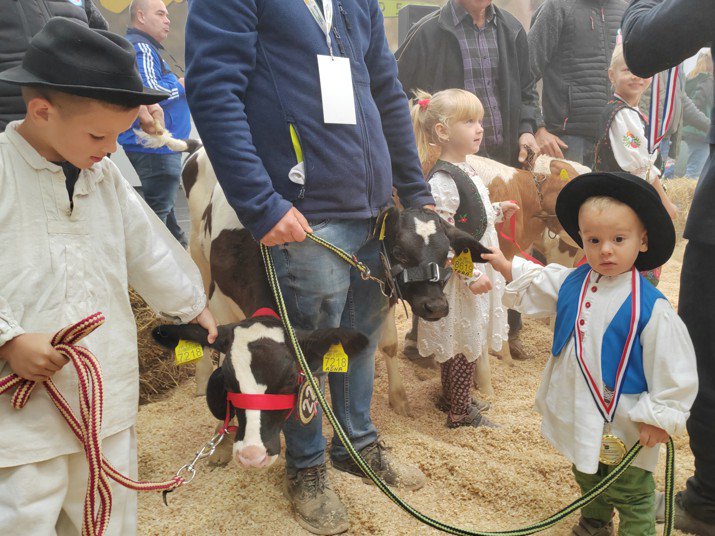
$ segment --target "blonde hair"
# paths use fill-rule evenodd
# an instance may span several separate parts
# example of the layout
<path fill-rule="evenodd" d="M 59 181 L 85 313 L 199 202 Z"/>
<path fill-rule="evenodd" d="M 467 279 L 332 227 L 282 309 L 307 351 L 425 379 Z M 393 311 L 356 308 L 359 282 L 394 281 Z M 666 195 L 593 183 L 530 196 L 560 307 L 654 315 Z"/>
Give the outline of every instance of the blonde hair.
<path fill-rule="evenodd" d="M 621 63 L 627 65 L 625 61 L 622 44 L 619 43 L 615 46 L 612 54 L 611 61 L 609 67 L 611 69 L 615 69 L 615 66 Z"/>
<path fill-rule="evenodd" d="M 585 200 L 582 204 L 579 210 L 590 209 L 600 212 L 619 206 L 627 206 L 626 204 L 612 197 L 606 196 L 594 196 Z"/>
<path fill-rule="evenodd" d="M 709 50 L 707 50 L 700 53 L 697 59 L 695 67 L 692 70 L 687 76 L 687 79 L 691 79 L 695 78 L 698 74 L 703 73 L 713 73 L 713 66 L 711 54 Z"/>
<path fill-rule="evenodd" d="M 629 208 L 633 211 L 644 230 L 645 230 L 645 225 L 639 214 L 631 207 L 626 203 L 612 197 L 606 196 L 594 196 L 585 200 L 581 205 L 579 209 L 579 217 L 584 209 L 589 210 L 593 210 L 600 213 L 616 207 L 624 206 Z"/>
<path fill-rule="evenodd" d="M 480 120 L 484 117 L 484 108 L 479 99 L 471 92 L 460 89 L 447 89 L 432 95 L 421 90 L 417 90 L 411 108 L 411 115 L 420 162 L 424 164 L 429 159 L 430 145 L 440 144 L 435 128 L 437 124 L 442 124 L 448 127 L 452 123 L 471 119 Z"/>

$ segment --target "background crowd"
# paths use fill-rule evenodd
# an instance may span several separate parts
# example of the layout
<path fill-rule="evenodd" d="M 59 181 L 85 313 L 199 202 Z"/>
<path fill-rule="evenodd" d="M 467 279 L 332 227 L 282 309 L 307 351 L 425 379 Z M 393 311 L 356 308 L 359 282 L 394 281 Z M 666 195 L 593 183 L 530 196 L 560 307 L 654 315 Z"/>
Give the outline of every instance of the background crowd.
<path fill-rule="evenodd" d="M 227 199 L 254 238 L 272 249 L 283 291 L 290 293 L 289 312 L 297 328 L 353 327 L 367 334 L 371 343 L 346 374 L 329 378 L 333 403 L 356 448 L 389 484 L 418 490 L 426 479 L 419 469 L 397 461 L 385 447 L 370 416 L 375 350 L 388 303 L 346 266 L 336 278 L 329 254 L 305 239 L 311 231 L 375 264 L 380 245 L 371 234 L 379 210 L 389 204 L 394 187 L 404 206 L 436 210 L 449 219 L 443 203 L 452 193 L 433 194 L 424 180 L 407 100 L 418 96 L 415 111 L 428 109 L 432 94 L 451 89 L 463 90 L 480 103 L 472 105 L 472 150 L 464 152 L 455 132 L 447 128 L 439 142 L 456 159 L 474 152 L 510 166 L 526 165 L 539 153 L 598 167 L 597 146 L 605 136 L 612 165 L 640 176 L 655 187 L 665 208 L 672 211 L 660 180 L 677 174 L 678 157 L 685 176 L 695 179 L 702 174 L 685 233 L 688 243 L 683 266 L 680 313 L 690 332 L 697 356 L 700 388 L 688 425 L 697 470 L 678 500 L 680 526 L 697 534 L 715 535 L 715 463 L 710 448 L 715 387 L 711 361 L 713 314 L 703 307 L 715 287 L 704 268 L 712 266 L 715 187 L 714 163 L 707 155 L 712 143 L 713 62 L 709 50 L 715 13 L 708 0 L 620 0 L 547 0 L 535 11 L 528 32 L 517 18 L 489 0 L 449 0 L 416 23 L 395 52 L 389 48 L 378 2 L 312 0 L 292 6 L 252 0 L 192 0 L 186 31 L 186 81 L 163 46 L 172 28 L 169 13 L 162 0 L 135 0 L 131 5 L 125 35 L 134 48 L 137 68 L 145 87 L 168 94 L 159 104 L 143 103 L 137 121 L 118 137 L 140 179 L 144 198 L 179 243 L 186 247 L 186 238 L 175 215 L 174 204 L 179 191 L 181 155 L 165 148 L 148 149 L 133 130 L 153 132 L 166 128 L 177 138 L 187 138 L 193 118 Z M 349 528 L 347 510 L 329 484 L 320 418 L 308 426 L 286 423 L 286 488 L 300 525 L 318 534 L 336 534 Z M 0 0 L 0 72 L 19 65 L 33 38 L 53 16 L 69 18 L 91 28 L 106 29 L 106 22 L 90 0 Z M 697 54 L 694 69 L 679 71 L 671 125 L 657 155 L 642 154 L 647 133 L 648 79 Z M 319 97 L 324 87 L 315 64 L 315 54 L 348 57 L 357 118 L 349 124 L 325 121 Z M 490 426 L 467 390 L 456 397 L 447 425 Z M 0 82 L 0 127 L 25 116 L 25 102 L 17 85 Z M 329 453 L 336 470 L 360 474 L 335 438 Z M 287 180 L 297 163 L 290 138 L 297 131 L 307 179 L 301 184 Z M 496 239 L 493 223 L 518 206 L 491 206 L 481 193 L 492 241 Z M 461 357 L 455 374 L 443 366 L 443 379 L 463 382 L 470 360 L 456 350 L 443 358 Z M 475 273 L 466 286 L 475 295 L 490 292 L 485 275 Z M 476 180 L 470 167 L 438 170 Z M 627 154 L 615 147 L 622 143 L 634 150 Z M 614 134 L 630 116 L 629 129 Z M 624 163 L 628 158 L 639 163 L 631 170 Z M 516 329 L 519 319 L 512 314 L 510 324 Z"/>

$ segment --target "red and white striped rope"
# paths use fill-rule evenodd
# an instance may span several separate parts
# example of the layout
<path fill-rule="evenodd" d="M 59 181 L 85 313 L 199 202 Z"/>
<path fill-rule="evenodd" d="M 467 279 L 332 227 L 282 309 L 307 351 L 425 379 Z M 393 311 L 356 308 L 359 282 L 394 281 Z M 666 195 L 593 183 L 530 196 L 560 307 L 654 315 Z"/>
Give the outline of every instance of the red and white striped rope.
<path fill-rule="evenodd" d="M 100 313 L 96 313 L 79 322 L 66 327 L 53 336 L 51 343 L 57 351 L 71 361 L 78 375 L 80 418 L 75 415 L 67 401 L 50 378 L 43 383 L 53 402 L 77 438 L 83 445 L 89 468 L 89 475 L 85 499 L 82 532 L 83 536 L 99 536 L 104 534 L 110 517 L 112 500 L 109 478 L 130 489 L 138 491 L 171 491 L 185 482 L 179 475 L 162 482 L 147 482 L 135 481 L 121 474 L 102 455 L 100 438 L 104 392 L 101 371 L 98 361 L 90 351 L 75 344 L 105 322 L 105 317 Z M 16 387 L 12 400 L 12 405 L 16 410 L 24 407 L 37 383 L 20 377 L 15 373 L 0 379 L 0 395 Z"/>

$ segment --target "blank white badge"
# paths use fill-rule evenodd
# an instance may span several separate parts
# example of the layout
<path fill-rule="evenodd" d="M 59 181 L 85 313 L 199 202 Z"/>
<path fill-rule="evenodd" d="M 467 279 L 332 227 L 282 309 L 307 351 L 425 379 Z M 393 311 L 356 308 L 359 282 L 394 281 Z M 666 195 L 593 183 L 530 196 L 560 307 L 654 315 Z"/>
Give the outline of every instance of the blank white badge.
<path fill-rule="evenodd" d="M 349 57 L 334 57 L 323 55 L 317 55 L 324 117 L 325 124 L 356 124 L 356 115 L 352 80 Z"/>

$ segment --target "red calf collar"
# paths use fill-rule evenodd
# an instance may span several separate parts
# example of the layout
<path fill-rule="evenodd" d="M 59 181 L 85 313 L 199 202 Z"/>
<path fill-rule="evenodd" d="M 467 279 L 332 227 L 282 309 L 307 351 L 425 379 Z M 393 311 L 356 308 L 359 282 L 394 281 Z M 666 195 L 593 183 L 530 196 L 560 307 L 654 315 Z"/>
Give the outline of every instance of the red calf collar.
<path fill-rule="evenodd" d="M 295 406 L 296 398 L 296 394 L 255 394 L 233 393 L 228 393 L 227 400 L 235 407 L 239 409 L 254 410 L 284 410 L 291 409 Z"/>
<path fill-rule="evenodd" d="M 295 407 L 297 396 L 296 394 L 250 394 L 227 392 L 226 412 L 224 422 L 224 431 L 234 432 L 237 427 L 228 425 L 232 416 L 230 411 L 232 404 L 235 408 L 247 410 L 262 410 L 266 411 L 287 410 L 291 410 L 286 419 L 290 417 Z"/>
<path fill-rule="evenodd" d="M 274 312 L 271 308 L 263 307 L 264 308 L 260 308 L 254 312 L 251 318 L 254 318 L 264 316 L 268 316 L 273 317 L 279 320 L 280 320 L 280 318 L 275 311 Z"/>

